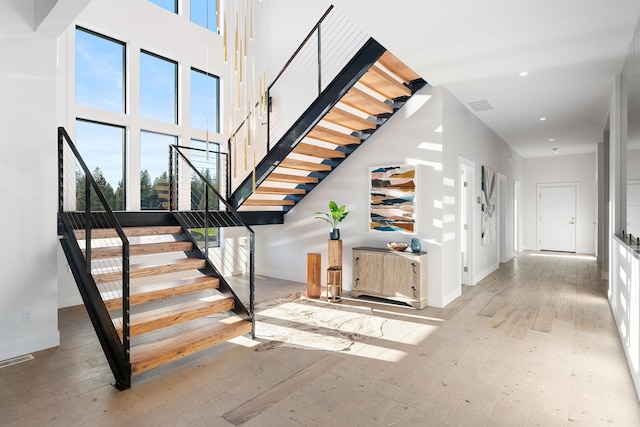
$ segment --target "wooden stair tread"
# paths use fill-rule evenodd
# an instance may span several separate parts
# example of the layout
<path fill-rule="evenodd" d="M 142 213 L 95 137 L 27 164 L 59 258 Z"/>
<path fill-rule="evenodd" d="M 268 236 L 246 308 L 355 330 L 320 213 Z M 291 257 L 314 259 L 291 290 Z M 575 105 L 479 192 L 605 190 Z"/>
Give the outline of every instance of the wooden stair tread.
<path fill-rule="evenodd" d="M 174 242 L 162 242 L 156 243 L 134 244 L 129 246 L 129 255 L 134 256 L 172 252 L 176 252 L 189 251 L 193 249 L 192 242 L 186 241 L 176 241 Z M 91 252 L 91 259 L 98 259 L 120 257 L 122 256 L 122 246 L 112 246 L 114 247 L 93 248 Z"/>
<path fill-rule="evenodd" d="M 230 317 L 221 320 L 212 325 L 210 325 L 182 333 L 178 336 L 171 337 L 152 343 L 132 347 L 130 356 L 132 374 L 137 374 L 162 365 L 237 337 L 251 332 L 252 327 L 251 322 L 237 318 Z"/>
<path fill-rule="evenodd" d="M 262 194 L 285 195 L 290 195 L 297 194 L 299 195 L 306 194 L 306 189 L 290 188 L 273 187 L 263 186 L 258 186 L 253 194 Z"/>
<path fill-rule="evenodd" d="M 203 299 L 181 303 L 139 313 L 132 314 L 130 317 L 130 336 L 134 336 L 139 335 L 182 323 L 233 309 L 235 303 L 233 299 L 220 295 L 215 295 Z M 122 335 L 122 318 L 115 318 L 113 321 L 119 335 Z"/>
<path fill-rule="evenodd" d="M 220 280 L 218 278 L 209 276 L 197 276 L 197 277 L 139 286 L 130 286 L 130 305 L 133 306 L 141 304 L 160 300 L 218 288 Z M 118 309 L 122 307 L 122 294 L 120 290 L 117 291 L 110 291 L 102 293 L 103 299 L 108 310 Z"/>
<path fill-rule="evenodd" d="M 266 177 L 266 181 L 283 182 L 294 183 L 298 184 L 315 183 L 319 182 L 318 178 L 300 175 L 296 175 L 276 173 L 272 173 Z"/>
<path fill-rule="evenodd" d="M 363 91 L 355 87 L 353 87 L 346 93 L 340 101 L 345 104 L 364 112 L 372 116 L 376 116 L 380 114 L 389 113 L 393 113 L 393 107 L 377 99 Z"/>
<path fill-rule="evenodd" d="M 329 171 L 332 169 L 331 165 L 320 163 L 316 163 L 294 159 L 286 158 L 278 165 L 280 167 L 292 169 L 308 171 L 312 172 Z"/>
<path fill-rule="evenodd" d="M 401 79 L 406 83 L 409 83 L 420 78 L 421 77 L 417 74 L 410 68 L 389 51 L 386 51 L 378 60 L 378 62 Z"/>
<path fill-rule="evenodd" d="M 379 93 L 388 99 L 393 99 L 405 96 L 411 96 L 411 90 L 378 67 L 374 65 L 362 77 L 359 82 L 371 89 Z"/>
<path fill-rule="evenodd" d="M 375 122 L 346 111 L 336 107 L 333 107 L 323 118 L 323 120 L 356 131 L 361 131 L 371 129 L 375 129 L 377 126 Z"/>
<path fill-rule="evenodd" d="M 127 237 L 150 236 L 161 235 L 178 234 L 182 233 L 182 226 L 151 226 L 149 227 L 123 227 L 123 231 Z M 91 232 L 92 239 L 105 238 L 117 238 L 118 235 L 115 229 L 110 228 L 100 229 L 94 228 Z M 85 231 L 80 229 L 74 231 L 77 240 L 85 240 Z"/>
<path fill-rule="evenodd" d="M 360 138 L 337 131 L 317 125 L 308 133 L 307 137 L 343 146 L 346 145 L 356 144 L 360 144 L 361 142 Z"/>
<path fill-rule="evenodd" d="M 325 159 L 346 158 L 346 153 L 342 151 L 334 150 L 305 143 L 300 143 L 291 151 L 294 153 L 306 155 L 319 158 Z"/>
<path fill-rule="evenodd" d="M 249 198 L 243 202 L 243 206 L 291 206 L 295 205 L 295 200 L 281 200 L 261 199 L 257 199 Z"/>
<path fill-rule="evenodd" d="M 145 277 L 182 271 L 202 269 L 206 266 L 206 260 L 197 258 L 185 258 L 157 264 L 134 264 L 130 265 L 130 279 L 141 277 Z M 94 281 L 99 284 L 116 281 L 120 281 L 122 277 L 122 272 L 118 270 L 104 273 L 93 274 Z"/>

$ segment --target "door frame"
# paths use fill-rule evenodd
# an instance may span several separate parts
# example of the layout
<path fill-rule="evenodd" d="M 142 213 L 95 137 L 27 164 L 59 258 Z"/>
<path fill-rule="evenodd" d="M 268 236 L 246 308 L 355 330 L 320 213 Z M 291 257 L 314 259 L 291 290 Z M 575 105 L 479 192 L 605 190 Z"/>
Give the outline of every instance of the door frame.
<path fill-rule="evenodd" d="M 475 171 L 475 162 L 460 156 L 458 159 L 458 193 L 460 200 L 458 212 L 459 226 L 458 224 L 461 260 L 459 273 L 461 285 L 475 285 L 475 272 L 474 268 L 475 246 L 475 184 L 476 180 Z M 467 230 L 464 229 L 464 219 L 468 219 Z M 464 271 L 464 265 L 465 255 L 466 253 L 467 271 Z M 463 184 L 463 175 L 468 184 L 465 188 Z"/>
<path fill-rule="evenodd" d="M 513 247 L 514 255 L 517 255 L 520 251 L 520 240 L 521 234 L 519 217 L 521 208 L 521 186 L 519 180 L 514 180 L 514 186 L 513 209 Z"/>
<path fill-rule="evenodd" d="M 498 235 L 496 237 L 497 249 L 497 257 L 498 263 L 502 263 L 508 261 L 506 253 L 507 251 L 507 223 L 506 219 L 507 215 L 506 209 L 507 193 L 507 176 L 498 172 L 496 173 L 497 183 L 497 204 L 496 208 L 497 218 L 497 222 L 496 227 Z"/>
<path fill-rule="evenodd" d="M 536 209 L 537 207 L 536 216 L 536 249 L 541 250 L 541 214 L 542 209 L 541 206 L 541 189 L 546 188 L 571 187 L 575 188 L 575 218 L 574 247 L 574 252 L 577 252 L 578 217 L 577 217 L 580 198 L 580 182 L 565 182 L 561 183 L 536 183 Z"/>

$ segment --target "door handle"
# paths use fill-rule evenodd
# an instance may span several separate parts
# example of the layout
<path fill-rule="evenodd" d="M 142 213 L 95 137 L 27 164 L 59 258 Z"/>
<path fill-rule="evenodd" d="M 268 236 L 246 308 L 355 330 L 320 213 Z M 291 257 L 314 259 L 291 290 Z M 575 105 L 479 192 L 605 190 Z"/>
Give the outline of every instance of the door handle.
<path fill-rule="evenodd" d="M 569 224 L 574 224 L 575 222 L 574 221 L 570 221 Z"/>

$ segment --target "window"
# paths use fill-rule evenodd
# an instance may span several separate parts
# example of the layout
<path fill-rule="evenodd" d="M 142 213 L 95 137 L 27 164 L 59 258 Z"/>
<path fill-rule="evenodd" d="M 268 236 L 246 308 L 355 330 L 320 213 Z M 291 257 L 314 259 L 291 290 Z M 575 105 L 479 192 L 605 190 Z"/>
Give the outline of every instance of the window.
<path fill-rule="evenodd" d="M 178 98 L 177 89 L 178 67 L 176 62 L 167 59 L 145 51 L 141 51 L 140 58 L 140 115 L 145 118 L 170 123 L 177 124 L 178 118 L 177 102 Z"/>
<path fill-rule="evenodd" d="M 169 195 L 168 168 L 169 146 L 177 144 L 177 137 L 168 135 L 145 131 L 141 131 L 140 138 L 140 190 L 141 194 L 140 207 L 142 210 L 151 209 L 168 209 Z"/>
<path fill-rule="evenodd" d="M 220 129 L 219 124 L 219 77 L 195 69 L 191 69 L 191 92 L 190 96 L 191 126 L 193 128 L 219 133 Z"/>
<path fill-rule="evenodd" d="M 81 28 L 76 28 L 75 37 L 76 48 L 75 55 L 75 71 L 76 75 L 75 90 L 76 103 L 78 104 L 115 112 L 124 113 L 125 67 L 125 45 L 120 42 Z"/>
<path fill-rule="evenodd" d="M 123 127 L 81 120 L 76 120 L 76 144 L 79 152 L 96 181 L 106 200 L 112 210 L 124 210 L 124 155 L 125 131 Z M 78 210 L 84 210 L 84 191 L 77 191 L 77 204 Z M 91 207 L 99 209 L 100 204 L 92 197 Z M 84 189 L 84 183 L 79 182 L 77 188 Z M 83 179 L 83 175 L 79 175 L 77 179 Z"/>
<path fill-rule="evenodd" d="M 178 13 L 178 9 L 177 0 L 150 0 L 152 4 L 153 3 L 173 13 Z"/>
<path fill-rule="evenodd" d="M 217 0 L 191 0 L 190 5 L 190 17 L 191 21 L 203 27 L 215 32 L 218 32 L 217 17 Z"/>

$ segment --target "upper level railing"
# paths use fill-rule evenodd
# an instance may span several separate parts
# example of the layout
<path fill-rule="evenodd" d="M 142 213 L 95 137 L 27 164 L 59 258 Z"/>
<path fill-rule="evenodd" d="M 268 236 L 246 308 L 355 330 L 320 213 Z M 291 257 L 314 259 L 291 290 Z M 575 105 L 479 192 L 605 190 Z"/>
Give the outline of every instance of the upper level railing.
<path fill-rule="evenodd" d="M 77 261 L 69 263 L 86 307 L 115 377 L 117 389 L 129 388 L 131 379 L 129 326 L 130 322 L 129 297 L 129 241 L 100 188 L 65 129 L 61 127 L 58 130 L 58 173 L 59 217 L 64 233 L 63 245 L 68 256 Z M 92 251 L 102 247 L 121 247 L 121 257 L 104 259 L 92 257 Z M 108 311 L 102 299 L 102 295 L 122 298 L 122 309 Z M 95 272 L 102 273 L 113 272 L 99 290 L 93 276 Z M 113 322 L 113 316 L 122 318 L 122 338 L 118 335 Z M 101 229 L 99 235 L 96 229 Z"/>
<path fill-rule="evenodd" d="M 258 126 L 254 129 L 250 129 L 249 120 L 245 120 L 235 133 L 230 147 L 232 180 L 232 191 L 238 187 L 252 172 L 256 163 L 260 162 L 280 139 L 285 135 L 294 124 L 344 68 L 369 39 L 369 35 L 341 13 L 331 6 L 320 19 L 267 89 L 267 126 Z"/>

